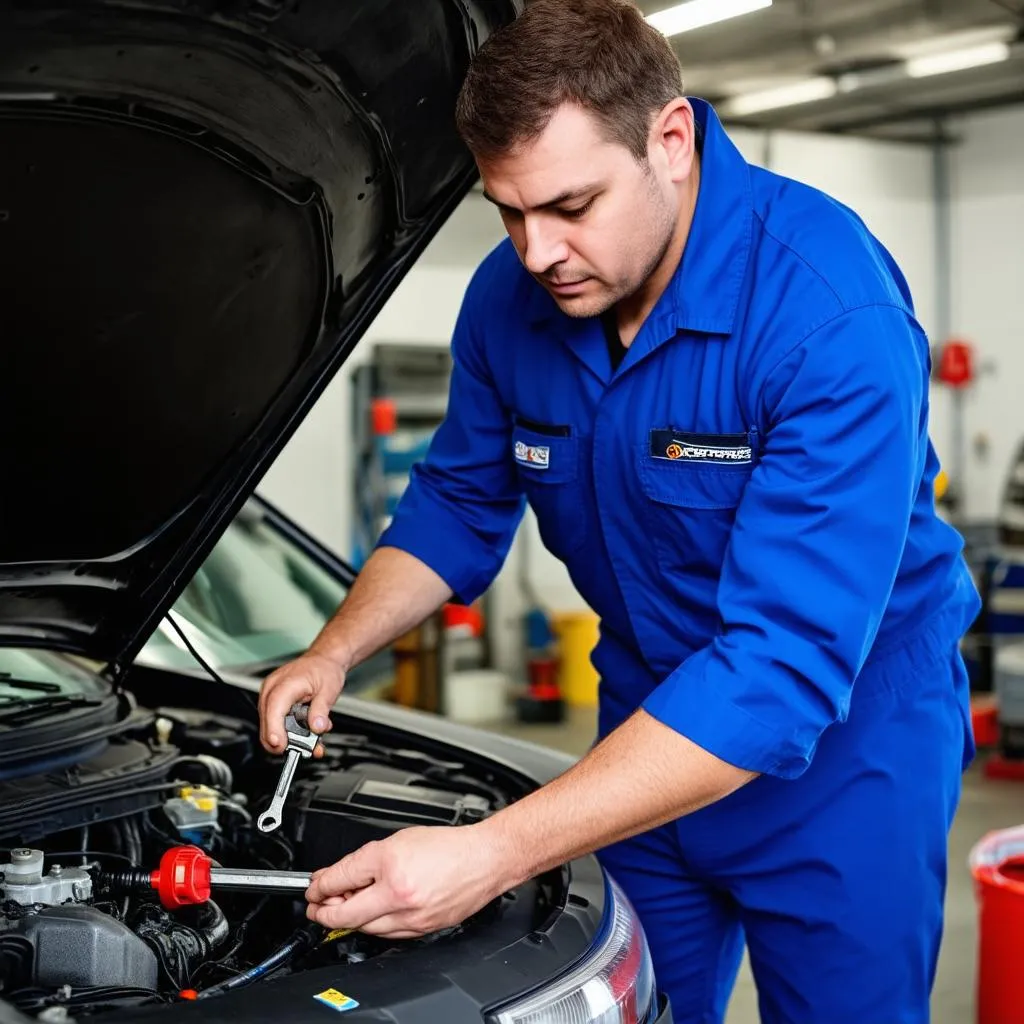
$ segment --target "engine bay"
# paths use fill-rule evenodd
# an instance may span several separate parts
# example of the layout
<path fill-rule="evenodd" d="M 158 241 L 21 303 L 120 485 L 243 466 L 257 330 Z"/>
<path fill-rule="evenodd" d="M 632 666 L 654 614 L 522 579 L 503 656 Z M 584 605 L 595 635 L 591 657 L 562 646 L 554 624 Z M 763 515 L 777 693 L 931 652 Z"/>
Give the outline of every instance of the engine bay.
<path fill-rule="evenodd" d="M 169 909 L 146 882 L 167 851 L 186 846 L 201 850 L 216 867 L 308 872 L 333 862 L 370 841 L 411 825 L 460 825 L 478 821 L 507 804 L 516 794 L 493 773 L 419 749 L 408 749 L 365 734 L 335 731 L 324 737 L 325 757 L 304 761 L 296 774 L 281 827 L 261 833 L 255 822 L 272 798 L 282 762 L 261 749 L 254 720 L 182 707 L 138 708 L 131 702 L 100 744 L 79 751 L 72 762 L 47 755 L 35 763 L 23 750 L 16 765 L 0 765 L 0 999 L 31 1015 L 58 1006 L 77 1017 L 118 1009 L 214 997 L 278 974 L 374 958 L 414 945 L 438 943 L 502 913 L 502 898 L 456 929 L 409 942 L 327 932 L 306 920 L 303 893 L 214 892 L 206 903 Z"/>

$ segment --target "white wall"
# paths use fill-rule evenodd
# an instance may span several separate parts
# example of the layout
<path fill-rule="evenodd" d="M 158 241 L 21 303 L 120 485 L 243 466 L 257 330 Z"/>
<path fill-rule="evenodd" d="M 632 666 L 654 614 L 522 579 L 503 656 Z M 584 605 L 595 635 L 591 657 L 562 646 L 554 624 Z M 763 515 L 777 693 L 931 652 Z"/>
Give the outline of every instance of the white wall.
<path fill-rule="evenodd" d="M 472 266 L 443 266 L 427 264 L 415 268 L 401 283 L 356 348 L 262 481 L 259 491 L 339 553 L 349 558 L 352 551 L 352 494 L 353 464 L 351 444 L 351 371 L 368 360 L 373 344 L 388 341 L 434 345 L 448 344 L 462 297 L 472 272 Z"/>
<path fill-rule="evenodd" d="M 1018 239 L 1024 236 L 1024 115 L 971 121 L 967 144 L 956 156 L 956 209 L 954 245 L 964 250 L 955 267 L 957 286 L 954 301 L 956 327 L 999 350 L 1000 370 L 1024 369 L 1024 306 L 1014 302 L 1014 284 L 1024 284 L 1024 264 Z M 855 209 L 901 264 L 913 291 L 919 316 L 926 329 L 933 331 L 937 316 L 933 163 L 929 148 L 796 133 L 766 133 L 736 130 L 730 133 L 746 158 L 825 190 Z M 350 494 L 352 469 L 348 443 L 350 404 L 348 373 L 343 369 L 269 473 L 260 490 L 344 555 L 350 553 Z M 375 341 L 447 343 L 466 284 L 477 262 L 503 235 L 494 207 L 475 194 L 468 197 L 382 312 L 357 351 L 365 354 Z M 495 590 L 495 614 L 504 624 L 517 621 L 523 607 L 514 579 L 525 546 L 532 580 L 551 607 L 560 610 L 582 607 L 562 566 L 544 551 L 530 514 Z M 993 457 L 999 474 L 1019 431 L 1012 423 L 1004 442 L 994 436 L 1014 419 L 1013 376 L 987 380 L 971 403 L 972 424 L 986 425 L 993 435 Z M 945 394 L 933 392 L 933 436 L 941 457 L 947 449 L 950 431 Z M 517 636 L 506 630 L 498 630 L 498 662 L 510 670 L 518 666 Z M 993 479 L 972 496 L 972 504 L 991 514 L 998 488 Z"/>
<path fill-rule="evenodd" d="M 952 331 L 974 344 L 985 371 L 964 399 L 967 446 L 965 472 L 967 500 L 966 512 L 969 517 L 991 518 L 997 512 L 999 497 L 1013 453 L 1024 434 L 1024 106 L 975 116 L 953 127 L 964 139 L 952 156 Z"/>

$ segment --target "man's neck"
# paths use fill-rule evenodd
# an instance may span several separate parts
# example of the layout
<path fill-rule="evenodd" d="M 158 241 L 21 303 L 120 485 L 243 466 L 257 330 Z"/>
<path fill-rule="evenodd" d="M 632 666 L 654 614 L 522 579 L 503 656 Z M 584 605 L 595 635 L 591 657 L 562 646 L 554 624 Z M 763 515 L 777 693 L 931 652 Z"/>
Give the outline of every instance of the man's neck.
<path fill-rule="evenodd" d="M 639 332 L 644 322 L 653 309 L 671 281 L 682 259 L 693 221 L 700 184 L 700 160 L 696 159 L 693 172 L 687 180 L 680 212 L 672 238 L 661 261 L 639 290 L 616 304 L 616 313 L 619 335 L 624 346 L 628 347 Z"/>

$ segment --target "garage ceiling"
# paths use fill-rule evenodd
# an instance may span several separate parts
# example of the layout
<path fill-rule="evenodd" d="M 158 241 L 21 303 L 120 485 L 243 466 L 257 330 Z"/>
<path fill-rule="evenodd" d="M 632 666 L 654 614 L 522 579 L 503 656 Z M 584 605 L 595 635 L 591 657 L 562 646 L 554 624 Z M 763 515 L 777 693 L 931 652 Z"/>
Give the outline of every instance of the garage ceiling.
<path fill-rule="evenodd" d="M 752 126 L 839 132 L 892 138 L 927 139 L 942 131 L 936 123 L 949 116 L 1024 101 L 1024 0 L 774 0 L 770 7 L 670 38 L 683 65 L 686 93 L 712 100 L 728 123 Z M 980 47 L 1005 58 L 981 66 L 914 78 L 907 73 L 907 59 L 930 53 L 958 53 Z M 734 97 L 796 84 L 800 90 L 809 79 L 817 82 L 808 88 L 825 98 L 753 112 L 743 110 Z M 639 0 L 647 15 L 675 6 L 673 0 Z"/>

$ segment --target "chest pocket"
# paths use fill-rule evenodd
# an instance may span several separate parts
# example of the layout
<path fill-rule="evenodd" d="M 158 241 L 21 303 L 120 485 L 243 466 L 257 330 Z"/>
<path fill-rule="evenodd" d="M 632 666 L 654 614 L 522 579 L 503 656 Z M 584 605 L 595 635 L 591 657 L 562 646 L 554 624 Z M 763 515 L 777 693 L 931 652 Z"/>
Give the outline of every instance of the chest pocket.
<path fill-rule="evenodd" d="M 530 505 L 536 515 L 541 539 L 552 554 L 564 561 L 586 543 L 585 517 L 581 510 L 584 502 L 580 493 L 580 440 L 569 427 L 543 424 L 516 417 L 513 431 L 513 452 L 519 478 Z"/>
<path fill-rule="evenodd" d="M 674 575 L 683 575 L 695 581 L 717 581 L 738 507 L 757 461 L 758 451 L 756 430 L 741 434 L 698 435 L 682 432 L 652 431 L 650 439 L 637 452 L 637 475 L 642 490 L 647 524 L 663 570 Z"/>

